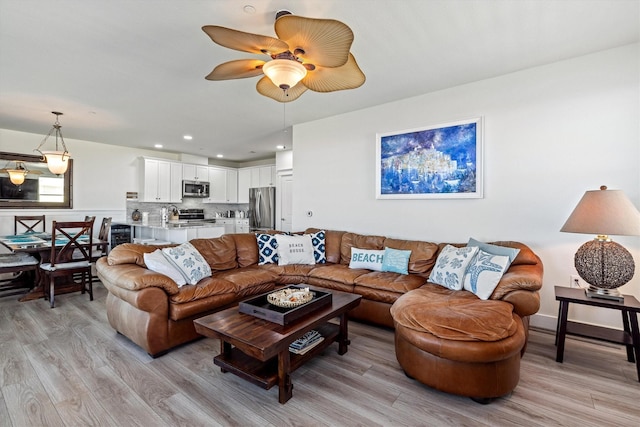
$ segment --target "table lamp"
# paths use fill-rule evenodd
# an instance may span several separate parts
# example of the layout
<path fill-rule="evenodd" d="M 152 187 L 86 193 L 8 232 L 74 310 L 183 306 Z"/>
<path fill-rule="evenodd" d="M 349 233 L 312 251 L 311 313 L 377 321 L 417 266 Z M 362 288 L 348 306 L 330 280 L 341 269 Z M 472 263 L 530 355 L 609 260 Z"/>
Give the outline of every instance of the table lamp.
<path fill-rule="evenodd" d="M 640 213 L 621 190 L 607 190 L 607 186 L 601 186 L 599 190 L 586 191 L 584 195 L 561 229 L 562 232 L 597 234 L 596 238 L 582 245 L 575 254 L 575 267 L 580 277 L 590 285 L 586 290 L 587 297 L 604 298 L 623 302 L 624 298 L 619 292 L 617 288 L 627 283 L 634 275 L 635 266 L 632 254 L 619 244 L 612 241 L 608 235 L 640 235 Z"/>

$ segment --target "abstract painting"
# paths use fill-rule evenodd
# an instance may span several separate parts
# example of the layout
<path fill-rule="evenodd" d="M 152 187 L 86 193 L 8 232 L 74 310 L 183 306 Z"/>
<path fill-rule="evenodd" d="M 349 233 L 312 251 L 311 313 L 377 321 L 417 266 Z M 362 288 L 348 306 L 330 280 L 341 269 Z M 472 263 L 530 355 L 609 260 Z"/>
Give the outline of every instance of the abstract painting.
<path fill-rule="evenodd" d="M 392 133 L 377 134 L 376 198 L 381 199 L 467 198 L 483 198 L 482 177 L 482 167 L 483 161 L 482 118 L 467 120 Z"/>

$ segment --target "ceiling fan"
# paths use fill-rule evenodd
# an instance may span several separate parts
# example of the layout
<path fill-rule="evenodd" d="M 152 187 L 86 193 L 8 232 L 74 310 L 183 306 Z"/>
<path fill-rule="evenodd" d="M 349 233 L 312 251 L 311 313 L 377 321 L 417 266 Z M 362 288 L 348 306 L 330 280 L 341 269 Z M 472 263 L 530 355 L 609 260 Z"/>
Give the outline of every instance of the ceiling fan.
<path fill-rule="evenodd" d="M 279 102 L 287 102 L 294 101 L 309 89 L 318 92 L 329 92 L 357 88 L 365 82 L 365 76 L 358 66 L 354 57 L 349 51 L 354 38 L 353 32 L 347 25 L 337 20 L 308 18 L 293 15 L 288 11 L 278 11 L 274 27 L 277 38 L 249 33 L 218 26 L 209 25 L 201 28 L 216 43 L 224 47 L 244 52 L 268 55 L 271 59 L 266 61 L 259 59 L 242 59 L 226 62 L 216 66 L 206 79 L 214 81 L 246 78 L 264 75 L 255 86 L 258 92 Z"/>

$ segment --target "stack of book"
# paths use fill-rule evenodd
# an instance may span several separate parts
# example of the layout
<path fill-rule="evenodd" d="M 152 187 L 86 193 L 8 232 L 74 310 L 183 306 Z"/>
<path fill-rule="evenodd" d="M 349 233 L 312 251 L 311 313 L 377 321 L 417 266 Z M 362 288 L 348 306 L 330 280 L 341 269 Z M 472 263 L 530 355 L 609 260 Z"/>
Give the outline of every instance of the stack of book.
<path fill-rule="evenodd" d="M 290 344 L 289 349 L 290 352 L 301 355 L 304 354 L 310 350 L 324 340 L 324 337 L 314 330 L 313 330 L 306 333 L 300 338 Z"/>

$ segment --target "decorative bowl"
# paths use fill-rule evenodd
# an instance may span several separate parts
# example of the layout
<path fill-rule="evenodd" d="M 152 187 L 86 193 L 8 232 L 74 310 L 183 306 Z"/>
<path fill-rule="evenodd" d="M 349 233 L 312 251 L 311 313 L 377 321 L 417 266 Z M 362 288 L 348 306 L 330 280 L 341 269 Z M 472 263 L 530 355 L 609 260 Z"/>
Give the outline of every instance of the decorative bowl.
<path fill-rule="evenodd" d="M 296 307 L 306 303 L 312 300 L 314 295 L 308 288 L 286 288 L 267 295 L 267 301 L 271 304 L 281 307 L 289 308 L 292 307 Z"/>

